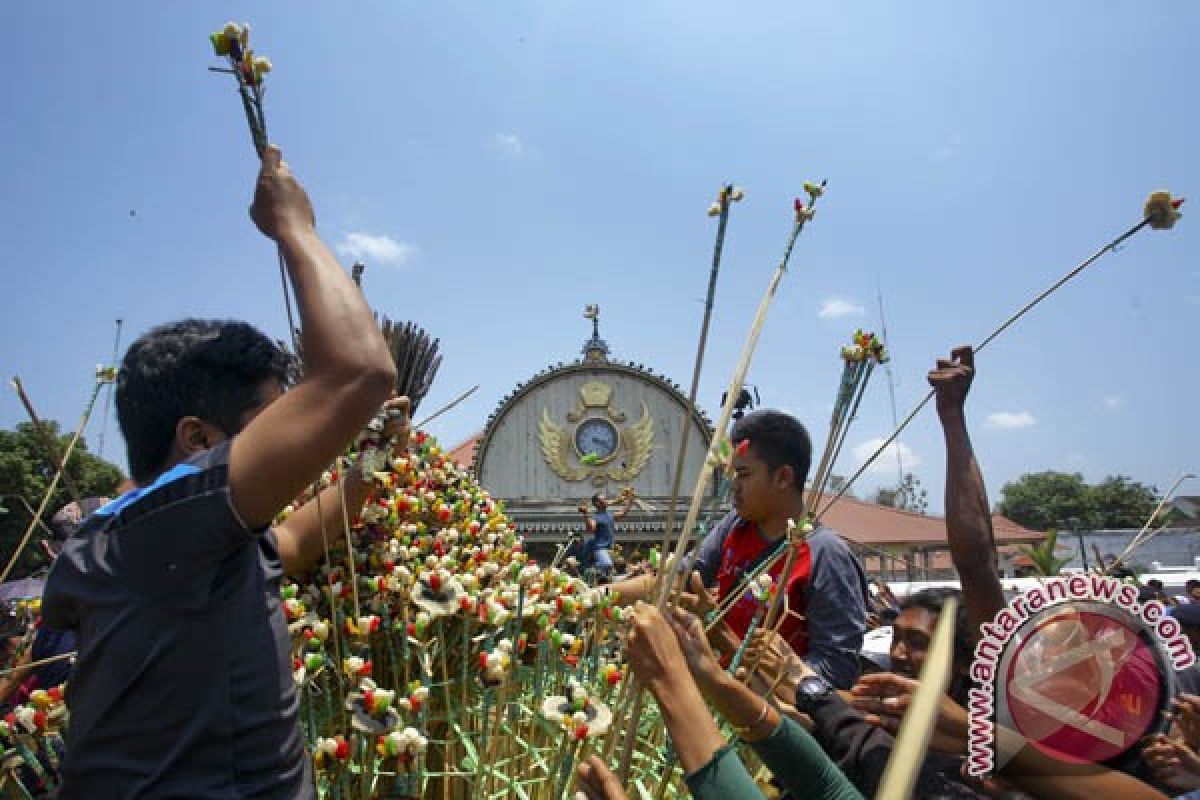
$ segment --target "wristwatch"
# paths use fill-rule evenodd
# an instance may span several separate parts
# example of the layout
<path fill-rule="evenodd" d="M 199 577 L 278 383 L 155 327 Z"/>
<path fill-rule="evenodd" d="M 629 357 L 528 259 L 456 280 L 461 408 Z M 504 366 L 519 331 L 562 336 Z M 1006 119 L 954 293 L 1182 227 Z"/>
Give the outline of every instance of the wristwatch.
<path fill-rule="evenodd" d="M 812 715 L 813 710 L 833 691 L 832 685 L 819 675 L 811 674 L 801 678 L 796 691 L 795 706 L 800 712 Z"/>

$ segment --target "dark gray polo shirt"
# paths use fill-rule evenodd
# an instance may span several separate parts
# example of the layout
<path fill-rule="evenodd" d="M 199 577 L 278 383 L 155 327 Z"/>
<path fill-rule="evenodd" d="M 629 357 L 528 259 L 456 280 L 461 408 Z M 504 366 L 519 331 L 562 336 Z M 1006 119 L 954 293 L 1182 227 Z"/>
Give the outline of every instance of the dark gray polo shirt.
<path fill-rule="evenodd" d="M 823 525 L 807 537 L 811 555 L 811 575 L 804 591 L 809 651 L 803 660 L 836 688 L 849 689 L 860 677 L 859 656 L 866 627 L 866 605 L 869 592 L 864 568 L 839 534 Z M 699 572 L 705 585 L 715 585 L 722 561 L 725 539 L 741 519 L 732 510 L 708 534 L 695 551 L 691 568 Z"/>
<path fill-rule="evenodd" d="M 299 703 L 292 676 L 290 642 L 279 594 L 282 569 L 274 531 L 251 532 L 241 522 L 232 507 L 228 485 L 228 442 L 167 471 L 151 485 L 125 495 L 95 512 L 67 542 L 46 583 L 42 612 L 47 628 L 77 631 L 79 655 L 67 693 L 70 717 L 61 798 L 315 798 L 298 722 Z"/>

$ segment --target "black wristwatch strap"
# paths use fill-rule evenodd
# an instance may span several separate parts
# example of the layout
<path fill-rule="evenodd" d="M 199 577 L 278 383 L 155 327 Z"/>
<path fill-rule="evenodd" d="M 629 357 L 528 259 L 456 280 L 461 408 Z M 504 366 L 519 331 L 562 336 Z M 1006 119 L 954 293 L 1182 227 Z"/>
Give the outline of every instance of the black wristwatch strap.
<path fill-rule="evenodd" d="M 832 693 L 834 687 L 819 675 L 808 675 L 800 680 L 796 692 L 796 708 L 803 713 L 810 713 L 824 699 Z"/>

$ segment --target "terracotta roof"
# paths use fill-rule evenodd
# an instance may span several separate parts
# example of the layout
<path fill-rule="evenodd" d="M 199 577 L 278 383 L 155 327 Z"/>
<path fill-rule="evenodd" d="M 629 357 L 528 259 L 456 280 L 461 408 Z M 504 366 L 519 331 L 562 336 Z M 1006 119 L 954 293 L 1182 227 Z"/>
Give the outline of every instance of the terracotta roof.
<path fill-rule="evenodd" d="M 832 506 L 824 516 L 823 521 L 850 541 L 871 544 L 878 546 L 889 545 L 932 546 L 947 544 L 944 520 L 941 516 L 923 515 L 844 497 Z M 992 515 L 996 544 L 1039 541 L 1044 537 L 1043 533 L 1027 529 L 1000 515 Z"/>
<path fill-rule="evenodd" d="M 947 549 L 927 551 L 923 554 L 917 555 L 914 563 L 923 566 L 928 555 L 930 570 L 954 570 L 954 565 L 947 546 Z M 1026 556 L 1019 552 L 1016 545 L 1003 545 L 996 548 L 1002 560 L 1012 560 L 1014 566 L 1032 566 L 1032 561 Z M 873 551 L 860 554 L 864 561 L 869 561 L 873 566 L 878 557 Z M 903 564 L 897 560 L 896 564 Z"/>
<path fill-rule="evenodd" d="M 476 448 L 482 436 L 482 430 L 456 446 L 447 453 L 448 458 L 462 467 L 469 468 L 473 466 L 476 452 Z"/>

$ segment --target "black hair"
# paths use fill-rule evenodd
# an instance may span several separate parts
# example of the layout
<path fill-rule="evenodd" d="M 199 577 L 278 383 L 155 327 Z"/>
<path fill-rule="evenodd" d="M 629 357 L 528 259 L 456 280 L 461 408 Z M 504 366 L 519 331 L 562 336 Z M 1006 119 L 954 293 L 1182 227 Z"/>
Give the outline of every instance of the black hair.
<path fill-rule="evenodd" d="M 269 379 L 286 385 L 288 358 L 270 339 L 246 322 L 187 319 L 154 328 L 134 342 L 126 353 L 117 378 L 116 405 L 120 427 L 127 444 L 128 462 L 133 480 L 142 485 L 162 470 L 170 452 L 178 421 L 185 416 L 194 416 L 215 425 L 231 437 L 238 432 L 241 416 L 257 404 L 260 386 Z"/>
<path fill-rule="evenodd" d="M 1164 588 L 1164 584 L 1162 580 L 1158 579 L 1149 579 L 1146 585 L 1155 589 L 1155 590 L 1162 591 Z"/>
<path fill-rule="evenodd" d="M 1194 579 L 1189 579 L 1184 586 L 1188 589 L 1194 588 L 1200 586 L 1200 580 Z"/>
<path fill-rule="evenodd" d="M 592 496 L 591 500 L 593 504 L 596 504 L 597 502 L 601 497 L 601 493 L 596 493 Z"/>
<path fill-rule="evenodd" d="M 966 706 L 970 680 L 961 674 L 969 668 L 974 658 L 974 650 L 975 642 L 971 632 L 966 607 L 960 590 L 951 588 L 931 588 L 921 590 L 910 595 L 901 602 L 901 610 L 919 609 L 927 611 L 934 615 L 940 615 L 947 599 L 954 597 L 958 602 L 955 619 L 953 664 L 955 674 L 948 691 L 949 696 L 961 705 Z"/>
<path fill-rule="evenodd" d="M 755 455 L 766 463 L 772 472 L 783 466 L 789 466 L 793 468 L 795 487 L 802 491 L 807 481 L 812 455 L 812 444 L 808 433 L 802 423 L 791 415 L 776 410 L 760 410 L 748 414 L 735 423 L 730 438 L 735 446 L 747 440 Z"/>

